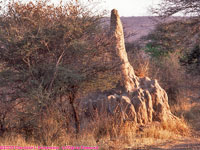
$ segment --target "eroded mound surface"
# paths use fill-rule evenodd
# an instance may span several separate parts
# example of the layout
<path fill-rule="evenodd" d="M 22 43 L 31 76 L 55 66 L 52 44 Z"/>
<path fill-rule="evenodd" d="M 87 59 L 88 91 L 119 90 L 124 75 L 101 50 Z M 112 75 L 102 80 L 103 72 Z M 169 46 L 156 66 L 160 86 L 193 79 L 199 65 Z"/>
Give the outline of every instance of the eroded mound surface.
<path fill-rule="evenodd" d="M 94 119 L 98 116 L 102 114 L 109 116 L 109 115 L 114 116 L 119 116 L 122 118 L 117 118 L 123 121 L 132 121 L 141 124 L 145 124 L 154 121 L 172 121 L 178 118 L 171 113 L 168 103 L 168 98 L 166 92 L 161 88 L 156 80 L 151 80 L 146 77 L 144 78 L 137 78 L 137 82 L 139 83 L 139 87 L 134 91 L 130 93 L 125 91 L 121 88 L 112 89 L 112 90 L 101 93 L 95 94 L 86 98 L 86 99 L 82 101 L 80 110 L 84 110 L 81 113 L 81 117 L 84 121 L 84 118 L 90 118 Z"/>

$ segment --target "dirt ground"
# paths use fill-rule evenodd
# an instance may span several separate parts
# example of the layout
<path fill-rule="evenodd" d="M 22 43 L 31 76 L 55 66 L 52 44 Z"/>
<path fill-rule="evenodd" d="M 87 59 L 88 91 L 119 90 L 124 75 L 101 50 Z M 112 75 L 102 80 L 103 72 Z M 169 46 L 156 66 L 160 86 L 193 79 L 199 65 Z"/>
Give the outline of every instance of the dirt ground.
<path fill-rule="evenodd" d="M 198 140 L 197 138 L 191 139 L 186 138 L 178 141 L 170 142 L 166 142 L 159 145 L 144 147 L 146 148 L 128 148 L 123 150 L 200 150 L 200 137 Z"/>

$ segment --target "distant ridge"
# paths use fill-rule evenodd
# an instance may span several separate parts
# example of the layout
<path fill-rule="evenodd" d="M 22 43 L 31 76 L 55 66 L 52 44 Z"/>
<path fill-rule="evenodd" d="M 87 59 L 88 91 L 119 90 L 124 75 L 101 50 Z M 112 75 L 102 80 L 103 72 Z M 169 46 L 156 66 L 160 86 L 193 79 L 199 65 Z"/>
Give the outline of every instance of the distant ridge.
<path fill-rule="evenodd" d="M 176 16 L 170 17 L 166 19 L 162 19 L 158 17 L 154 16 L 134 16 L 130 17 L 121 17 L 122 22 L 124 27 L 125 37 L 125 41 L 128 42 L 133 42 L 137 41 L 142 37 L 147 35 L 152 31 L 154 30 L 157 24 L 164 22 L 171 22 L 173 21 L 185 19 L 187 17 L 182 17 Z M 109 24 L 111 18 L 108 17 L 104 18 L 105 25 Z"/>

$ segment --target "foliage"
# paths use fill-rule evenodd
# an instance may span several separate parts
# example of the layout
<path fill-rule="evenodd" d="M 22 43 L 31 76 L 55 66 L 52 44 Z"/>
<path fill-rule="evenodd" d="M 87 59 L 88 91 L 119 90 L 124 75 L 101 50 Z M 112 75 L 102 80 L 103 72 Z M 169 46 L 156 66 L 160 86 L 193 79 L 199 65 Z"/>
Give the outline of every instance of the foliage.
<path fill-rule="evenodd" d="M 152 58 L 158 58 L 163 57 L 167 55 L 167 51 L 160 50 L 162 49 L 159 47 L 155 47 L 149 43 L 149 44 L 146 45 L 145 52 L 149 54 Z"/>
<path fill-rule="evenodd" d="M 167 92 L 169 99 L 169 103 L 172 104 L 179 103 L 181 99 L 187 95 L 188 91 L 193 89 L 197 84 L 192 86 L 191 78 L 195 78 L 192 74 L 196 69 L 189 64 L 187 60 L 189 55 L 193 50 L 194 45 L 199 42 L 199 29 L 197 26 L 197 19 L 181 18 L 177 17 L 175 21 L 163 23 L 156 26 L 155 30 L 150 33 L 145 39 L 149 41 L 146 45 L 145 52 L 147 52 L 151 57 L 149 68 L 149 75 L 153 78 L 158 79 L 161 85 Z"/>
<path fill-rule="evenodd" d="M 161 87 L 165 89 L 168 95 L 169 100 L 169 104 L 175 104 L 180 102 L 181 104 L 181 98 L 185 96 L 187 94 L 186 91 L 188 91 L 193 88 L 192 87 L 189 78 L 191 77 L 186 73 L 186 69 L 182 66 L 181 65 L 179 61 L 179 53 L 169 53 L 168 56 L 164 57 L 161 58 L 163 59 L 153 59 L 151 60 L 150 69 L 150 76 L 153 78 L 157 79 L 161 85 Z"/>
<path fill-rule="evenodd" d="M 146 38 L 146 39 L 151 41 L 147 44 L 147 46 L 151 45 L 154 47 L 158 47 L 160 52 L 165 54 L 174 53 L 178 53 L 179 55 L 179 61 L 180 61 L 182 65 L 190 66 L 191 68 L 191 64 L 187 61 L 189 60 L 193 52 L 196 56 L 198 52 L 199 51 L 195 51 L 195 47 L 197 46 L 200 41 L 199 40 L 199 34 L 198 19 L 186 18 L 179 18 L 181 19 L 176 21 L 165 23 L 159 24 L 154 31 L 149 34 Z"/>
<path fill-rule="evenodd" d="M 151 40 L 150 41 L 147 46 L 149 45 L 151 46 L 158 47 L 164 51 L 168 53 L 169 52 L 173 52 L 178 51 L 180 52 L 188 50 L 187 45 L 190 44 L 188 38 L 192 38 L 196 33 L 196 31 L 193 27 L 191 23 L 187 23 L 184 21 L 175 21 L 173 22 L 159 24 L 157 25 L 155 30 L 150 33 L 146 38 L 147 40 Z M 191 30 L 188 30 L 189 29 Z"/>
<path fill-rule="evenodd" d="M 191 89 L 192 91 L 193 87 L 189 80 L 190 76 L 188 75 L 184 66 L 182 66 L 179 60 L 180 56 L 180 53 L 176 52 L 172 53 L 172 52 L 163 53 L 162 49 L 157 49 L 153 47 L 150 52 L 144 51 L 136 46 L 132 45 L 132 48 L 129 44 L 128 49 L 129 47 L 129 52 L 128 54 L 130 62 L 133 66 L 135 72 L 137 76 L 142 77 L 142 78 L 147 76 L 151 78 L 152 79 L 156 79 L 164 90 L 167 92 L 169 100 L 169 105 L 173 105 L 180 102 L 181 104 L 181 99 L 186 96 L 187 92 Z"/>
<path fill-rule="evenodd" d="M 199 75 L 200 67 L 200 50 L 199 45 L 194 45 L 194 47 L 190 50 L 192 51 L 187 52 L 184 57 L 183 56 L 180 60 L 182 65 L 186 66 L 188 72 L 192 73 L 194 75 Z"/>
<path fill-rule="evenodd" d="M 139 77 L 142 77 L 149 76 L 149 66 L 150 62 L 149 59 L 149 55 L 146 54 L 145 51 L 143 51 L 141 47 L 135 43 L 126 43 L 126 49 L 128 53 L 129 61 L 133 67 L 136 75 Z"/>
<path fill-rule="evenodd" d="M 47 1 L 40 1 L 24 3 L 11 1 L 6 7 L 1 7 L 6 9 L 0 17 L 0 55 L 1 63 L 4 64 L 0 74 L 1 85 L 0 94 L 1 107 L 0 130 L 2 134 L 6 131 L 12 131 L 21 133 L 27 137 L 31 136 L 41 141 L 45 144 L 49 144 L 54 140 L 48 140 L 58 136 L 62 132 L 61 128 L 64 129 L 69 128 L 70 121 L 74 122 L 77 132 L 79 127 L 75 101 L 78 92 L 83 83 L 87 82 L 97 77 L 99 72 L 104 72 L 109 69 L 113 68 L 113 64 L 109 65 L 103 58 L 106 53 L 109 58 L 109 53 L 104 52 L 110 47 L 110 41 L 107 36 L 105 30 L 103 31 L 100 26 L 101 16 L 93 14 L 91 10 L 88 9 L 77 1 L 70 0 L 65 6 L 61 3 L 57 7 Z M 54 128 L 53 133 L 47 137 L 43 137 L 45 132 L 49 132 L 50 125 Z M 52 120 L 48 123 L 43 123 L 48 119 Z M 11 113 L 6 110 L 12 108 Z M 69 120 L 69 118 L 74 118 L 74 120 Z"/>
<path fill-rule="evenodd" d="M 162 0 L 158 5 L 158 7 L 157 8 L 153 8 L 152 11 L 154 13 L 160 15 L 158 16 L 166 17 L 179 13 L 184 13 L 186 15 L 192 15 L 199 16 L 200 12 L 199 10 L 200 6 L 200 4 L 199 0 Z"/>
<path fill-rule="evenodd" d="M 159 4 L 159 5 L 153 8 L 152 7 L 152 12 L 164 18 L 174 15 L 180 14 L 186 16 L 174 22 L 161 25 L 161 28 L 156 27 L 158 28 L 156 29 L 163 29 L 165 30 L 158 30 L 158 32 L 157 45 L 159 42 L 161 46 L 168 51 L 174 52 L 175 51 L 181 53 L 180 60 L 182 64 L 186 66 L 188 72 L 192 73 L 199 74 L 199 55 L 198 46 L 200 42 L 199 39 L 200 32 L 199 29 L 199 19 L 200 11 L 199 7 L 200 1 L 196 0 L 162 0 Z M 155 33 L 153 37 L 157 37 Z M 163 32 L 159 34 L 159 31 Z"/>

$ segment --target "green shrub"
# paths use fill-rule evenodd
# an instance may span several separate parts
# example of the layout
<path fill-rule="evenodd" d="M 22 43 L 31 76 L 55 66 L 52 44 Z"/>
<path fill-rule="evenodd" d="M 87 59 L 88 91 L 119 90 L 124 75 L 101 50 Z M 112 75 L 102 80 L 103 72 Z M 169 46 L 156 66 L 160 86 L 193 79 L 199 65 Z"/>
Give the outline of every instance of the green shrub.
<path fill-rule="evenodd" d="M 152 58 L 158 58 L 166 56 L 168 52 L 167 51 L 163 51 L 161 47 L 157 46 L 153 46 L 153 45 L 149 43 L 150 44 L 147 44 L 145 48 L 145 52 L 149 54 Z"/>

